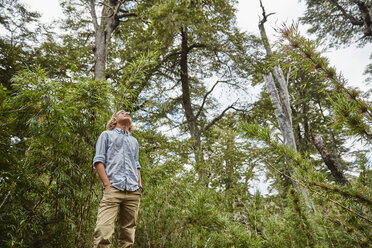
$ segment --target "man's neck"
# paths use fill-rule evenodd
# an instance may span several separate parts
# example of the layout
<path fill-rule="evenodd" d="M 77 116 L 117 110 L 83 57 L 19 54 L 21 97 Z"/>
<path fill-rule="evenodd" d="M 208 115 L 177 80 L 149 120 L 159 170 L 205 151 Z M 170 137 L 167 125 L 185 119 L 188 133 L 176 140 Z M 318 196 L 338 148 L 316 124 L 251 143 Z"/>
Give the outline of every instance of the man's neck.
<path fill-rule="evenodd" d="M 115 128 L 119 128 L 120 129 L 124 132 L 128 131 L 129 127 L 128 126 L 120 125 L 118 122 L 115 127 Z"/>

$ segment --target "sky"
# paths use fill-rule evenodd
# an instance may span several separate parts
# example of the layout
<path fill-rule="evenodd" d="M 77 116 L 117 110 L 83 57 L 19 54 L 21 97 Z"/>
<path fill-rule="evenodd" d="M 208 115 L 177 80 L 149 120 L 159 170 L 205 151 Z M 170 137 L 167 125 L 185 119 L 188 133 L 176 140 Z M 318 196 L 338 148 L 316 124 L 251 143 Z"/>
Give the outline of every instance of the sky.
<path fill-rule="evenodd" d="M 345 76 L 351 86 L 356 86 L 363 90 L 370 89 L 372 85 L 367 85 L 364 81 L 366 77 L 363 73 L 369 61 L 372 49 L 372 44 L 363 48 L 357 48 L 353 46 L 341 49 L 328 49 L 326 55 L 330 60 L 331 64 L 340 72 Z M 276 37 L 274 28 L 280 26 L 283 22 L 290 24 L 297 21 L 304 11 L 305 7 L 304 3 L 297 0 L 263 0 L 266 9 L 266 13 L 276 13 L 270 16 L 265 26 L 271 43 L 275 43 Z M 259 0 L 239 0 L 237 18 L 237 23 L 240 29 L 255 34 L 259 35 L 258 25 L 259 17 L 262 12 L 260 7 Z M 42 14 L 41 20 L 46 23 L 50 23 L 52 20 L 63 16 L 58 0 L 20 0 L 29 6 L 32 11 L 37 11 Z M 258 189 L 263 195 L 268 193 L 268 183 L 264 182 L 264 178 L 258 178 L 257 181 L 252 182 L 252 187 L 250 191 L 252 193 Z M 306 35 L 307 26 L 300 25 L 299 29 L 301 33 Z M 226 96 L 226 91 L 220 93 Z"/>

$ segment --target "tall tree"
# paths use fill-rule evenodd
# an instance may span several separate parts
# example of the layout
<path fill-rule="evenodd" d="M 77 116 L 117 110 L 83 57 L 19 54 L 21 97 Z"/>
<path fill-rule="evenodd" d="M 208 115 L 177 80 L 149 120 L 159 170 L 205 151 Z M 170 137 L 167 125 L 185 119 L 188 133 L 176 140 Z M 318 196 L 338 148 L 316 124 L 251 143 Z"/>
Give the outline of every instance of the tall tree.
<path fill-rule="evenodd" d="M 247 54 L 250 44 L 246 36 L 238 31 L 234 22 L 234 14 L 233 1 L 221 0 L 204 2 L 179 0 L 181 1 L 157 1 L 149 2 L 149 10 L 152 24 L 150 28 L 156 32 L 158 41 L 162 43 L 161 65 L 160 70 L 153 76 L 160 88 L 158 95 L 163 94 L 162 99 L 156 99 L 163 104 L 161 108 L 176 118 L 179 113 L 178 105 L 182 107 L 185 121 L 181 121 L 181 125 L 185 124 L 193 142 L 193 148 L 196 164 L 195 168 L 200 178 L 205 179 L 207 175 L 203 168 L 204 157 L 203 153 L 202 138 L 205 132 L 219 121 L 227 111 L 234 108 L 233 102 L 219 112 L 210 113 L 209 106 L 213 106 L 212 92 L 219 86 L 225 84 L 235 85 L 234 80 L 239 81 L 239 76 L 244 73 L 242 69 L 248 67 L 249 61 Z M 213 79 L 214 83 L 207 89 L 206 84 Z M 164 94 L 170 96 L 164 99 Z"/>

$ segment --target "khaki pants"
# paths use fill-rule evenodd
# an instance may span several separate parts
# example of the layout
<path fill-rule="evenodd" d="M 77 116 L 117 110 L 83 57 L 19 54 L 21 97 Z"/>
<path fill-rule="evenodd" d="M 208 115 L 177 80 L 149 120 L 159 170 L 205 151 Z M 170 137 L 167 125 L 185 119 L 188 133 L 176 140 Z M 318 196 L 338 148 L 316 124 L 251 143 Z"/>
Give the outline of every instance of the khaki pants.
<path fill-rule="evenodd" d="M 110 240 L 114 232 L 114 225 L 118 215 L 119 207 L 120 209 L 119 218 L 120 232 L 118 242 L 118 247 L 123 248 L 132 247 L 134 243 L 136 224 L 141 194 L 139 190 L 133 192 L 127 191 L 121 191 L 113 187 L 110 187 L 104 191 L 103 197 L 99 206 L 96 227 L 94 234 L 94 248 L 108 248 L 111 244 Z"/>

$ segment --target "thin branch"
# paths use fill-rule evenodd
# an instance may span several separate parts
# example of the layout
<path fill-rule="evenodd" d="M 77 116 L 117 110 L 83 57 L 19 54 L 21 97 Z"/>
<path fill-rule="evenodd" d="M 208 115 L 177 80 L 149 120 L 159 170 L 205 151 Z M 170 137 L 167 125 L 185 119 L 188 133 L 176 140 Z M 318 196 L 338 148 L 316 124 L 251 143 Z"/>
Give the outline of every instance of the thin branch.
<path fill-rule="evenodd" d="M 222 61 L 219 56 L 218 54 L 218 50 L 216 47 L 213 51 L 217 59 L 217 61 L 221 64 L 226 66 L 231 76 L 232 73 L 232 70 L 228 64 L 223 62 Z"/>
<path fill-rule="evenodd" d="M 113 6 L 108 5 L 105 3 L 104 2 L 104 1 L 98 3 L 106 7 L 107 7 L 113 11 L 115 10 L 111 7 Z M 95 0 L 91 0 L 93 1 Z"/>
<path fill-rule="evenodd" d="M 138 15 L 134 13 L 130 13 L 128 12 L 129 13 L 124 13 L 120 15 L 116 16 L 120 19 L 123 18 L 133 17 L 137 17 Z"/>
<path fill-rule="evenodd" d="M 99 24 L 98 24 L 96 12 L 95 6 L 95 2 L 96 1 L 92 0 L 90 2 L 90 13 L 92 17 L 92 21 L 94 26 L 95 31 L 97 32 L 98 28 L 99 28 Z"/>
<path fill-rule="evenodd" d="M 372 11 L 367 8 L 372 8 L 372 6 L 367 7 L 366 2 L 358 0 L 351 0 L 351 2 L 354 2 L 358 7 L 363 17 L 363 20 L 366 27 L 365 28 L 364 32 L 365 36 L 372 36 Z"/>
<path fill-rule="evenodd" d="M 228 110 L 233 108 L 233 107 L 236 103 L 238 101 L 235 101 L 232 105 L 228 106 L 221 114 L 217 116 L 205 127 L 203 129 L 201 132 L 201 133 L 206 131 L 211 127 L 224 116 L 224 115 Z"/>
<path fill-rule="evenodd" d="M 341 189 L 341 188 L 334 186 L 332 186 L 315 182 L 306 180 L 302 180 L 307 183 L 318 187 L 323 190 L 328 191 L 336 192 L 342 195 L 347 198 L 355 198 L 362 202 L 372 206 L 372 200 L 366 197 L 358 192 L 353 192 L 353 194 L 350 193 Z"/>
<path fill-rule="evenodd" d="M 109 18 L 113 16 L 115 12 L 115 10 L 112 6 L 105 4 L 107 3 L 101 2 L 99 3 L 105 7 L 109 8 L 112 12 L 112 13 L 106 16 L 102 15 L 101 18 L 101 19 L 105 18 Z"/>
<path fill-rule="evenodd" d="M 338 2 L 338 0 L 331 0 L 331 1 L 342 14 L 345 18 L 349 19 L 352 24 L 355 25 L 362 26 L 364 24 L 363 21 L 359 20 L 358 21 L 355 17 L 348 13 L 346 11 Z M 356 1 L 350 0 L 354 2 Z"/>
<path fill-rule="evenodd" d="M 121 0 L 123 1 L 119 1 L 116 6 L 113 6 L 115 7 L 105 4 L 107 3 L 101 2 L 99 3 L 102 5 L 103 5 L 108 8 L 112 11 L 112 13 L 106 16 L 103 16 L 102 14 L 101 18 L 110 18 L 114 16 L 117 16 L 119 12 L 121 5 L 127 0 Z"/>
<path fill-rule="evenodd" d="M 187 124 L 187 121 L 183 121 L 183 122 L 176 125 L 172 126 L 168 129 L 163 132 L 169 132 L 177 128 L 186 124 Z M 172 120 L 166 116 L 167 119 L 171 121 L 176 122 Z"/>
<path fill-rule="evenodd" d="M 113 16 L 118 16 L 118 14 L 121 9 L 120 9 L 122 5 L 123 4 L 127 1 L 126 0 L 123 0 L 119 1 L 119 2 L 116 6 L 116 8 L 113 14 L 115 15 Z"/>
<path fill-rule="evenodd" d="M 146 235 L 147 240 L 147 244 L 149 248 L 151 248 L 151 243 L 152 243 L 149 235 L 147 229 L 146 223 L 144 218 L 142 214 L 142 220 L 144 224 L 144 231 Z"/>
<path fill-rule="evenodd" d="M 4 204 L 9 196 L 11 192 L 11 190 L 9 190 L 5 197 L 0 205 L 0 210 Z"/>
<path fill-rule="evenodd" d="M 236 108 L 233 106 L 230 108 L 238 112 L 243 112 L 244 113 L 248 111 L 246 109 Z"/>
<path fill-rule="evenodd" d="M 160 64 L 164 64 L 167 60 L 174 56 L 180 55 L 182 53 L 180 52 L 176 49 L 173 49 L 173 52 L 169 53 L 168 55 L 164 57 L 162 61 L 161 60 Z"/>
<path fill-rule="evenodd" d="M 264 25 L 267 20 L 267 17 L 275 13 L 271 13 L 267 15 L 266 16 L 266 12 L 264 7 L 262 3 L 262 0 L 260 0 L 260 5 L 262 9 L 262 16 L 263 16 L 262 20 L 259 21 L 259 25 L 258 25 L 260 32 L 262 41 L 268 56 L 270 56 L 273 54 L 271 49 L 267 35 L 265 30 L 265 26 Z"/>
<path fill-rule="evenodd" d="M 195 119 L 197 119 L 201 113 L 205 104 L 207 98 L 212 92 L 216 86 L 217 84 L 222 83 L 229 83 L 226 81 L 220 81 L 220 80 L 216 82 L 208 92 L 204 95 L 202 104 L 201 105 L 196 115 L 195 114 Z"/>
<path fill-rule="evenodd" d="M 88 33 L 85 40 L 83 44 L 85 44 L 85 46 L 88 42 L 90 38 L 93 33 Z"/>
<path fill-rule="evenodd" d="M 259 24 L 260 22 L 260 25 L 262 25 L 266 22 L 268 17 L 271 15 L 276 14 L 274 13 L 270 13 L 266 15 L 266 12 L 262 2 L 262 0 L 260 0 L 260 6 L 262 10 L 262 14 L 263 18 L 264 19 L 260 20 Z"/>
<path fill-rule="evenodd" d="M 191 51 L 193 48 L 206 48 L 207 46 L 203 44 L 197 43 L 192 45 L 187 48 L 187 52 Z"/>

